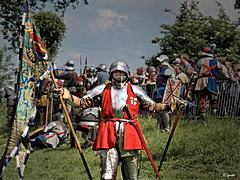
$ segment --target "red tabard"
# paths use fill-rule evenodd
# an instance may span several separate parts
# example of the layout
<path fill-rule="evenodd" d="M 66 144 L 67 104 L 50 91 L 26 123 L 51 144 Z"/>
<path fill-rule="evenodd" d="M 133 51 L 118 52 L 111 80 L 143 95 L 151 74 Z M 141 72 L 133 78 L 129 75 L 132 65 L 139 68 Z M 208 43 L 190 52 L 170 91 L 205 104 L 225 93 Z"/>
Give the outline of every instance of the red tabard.
<path fill-rule="evenodd" d="M 93 150 L 106 149 L 112 148 L 115 147 L 115 128 L 116 120 L 119 119 L 129 119 L 126 112 L 124 112 L 124 117 L 115 117 L 112 106 L 111 93 L 111 83 L 107 84 L 102 94 L 102 112 L 101 110 L 102 120 L 99 126 L 97 136 L 95 141 L 93 145 Z M 123 122 L 124 124 L 124 139 L 123 146 L 124 150 L 130 150 L 143 149 L 143 147 L 140 139 L 135 128 L 131 123 Z M 137 98 L 133 92 L 132 87 L 130 83 L 128 83 L 127 88 L 128 97 L 126 103 L 128 106 L 129 111 L 131 115 L 131 117 L 134 117 L 132 121 L 140 130 L 141 132 L 141 128 L 137 120 L 138 109 L 139 103 L 137 99 Z"/>

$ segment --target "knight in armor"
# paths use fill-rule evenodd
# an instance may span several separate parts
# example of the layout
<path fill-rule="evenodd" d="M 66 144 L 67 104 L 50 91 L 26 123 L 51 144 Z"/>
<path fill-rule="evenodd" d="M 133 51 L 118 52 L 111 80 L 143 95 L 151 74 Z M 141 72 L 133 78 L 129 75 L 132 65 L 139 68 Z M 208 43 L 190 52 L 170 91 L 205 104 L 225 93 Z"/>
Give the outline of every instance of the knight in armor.
<path fill-rule="evenodd" d="M 7 118 L 8 122 L 7 123 L 7 128 L 9 132 L 10 130 L 10 129 L 14 120 L 15 111 L 16 111 L 17 100 L 17 96 L 15 92 L 12 88 L 8 87 L 1 87 L 0 90 L 0 97 L 2 98 L 6 98 L 7 100 Z"/>
<path fill-rule="evenodd" d="M 85 125 L 83 120 L 85 119 L 90 120 L 92 119 L 97 120 L 99 117 L 100 109 L 98 108 L 92 107 L 94 108 L 89 108 L 85 110 L 81 113 L 80 118 L 79 129 L 82 129 L 83 131 L 83 137 L 85 140 L 85 142 L 81 144 L 81 148 L 83 149 L 87 149 L 89 147 L 93 145 L 93 143 L 95 140 L 98 127 L 97 123 L 89 123 L 89 122 Z M 96 67 L 97 83 L 95 81 L 91 88 L 90 86 L 89 89 L 92 89 L 94 85 L 100 85 L 106 83 L 109 79 L 109 74 L 107 71 L 107 65 L 105 64 L 100 64 Z M 86 127 L 85 129 L 82 127 Z"/>
<path fill-rule="evenodd" d="M 100 84 L 106 82 L 104 81 L 108 80 L 108 73 L 106 72 L 107 68 L 107 65 L 105 64 L 100 64 L 97 68 L 90 66 L 86 67 L 85 72 L 85 87 L 86 91 L 90 91 L 95 87 Z M 81 125 L 76 128 L 82 131 L 82 138 L 85 140 L 82 144 L 81 142 L 81 147 L 82 149 L 86 149 L 92 146 L 93 142 L 95 139 L 96 134 L 97 130 L 97 125 L 91 126 L 93 125 L 86 125 L 88 124 L 82 125 L 84 124 L 78 123 L 81 124 Z M 87 113 L 83 112 L 80 116 L 80 121 L 81 123 L 81 119 L 88 119 L 90 116 L 91 118 L 90 119 L 97 118 L 97 115 L 92 111 L 92 107 L 90 107 L 84 111 L 89 112 Z M 91 115 L 86 115 L 86 114 L 90 114 Z"/>
<path fill-rule="evenodd" d="M 98 85 L 105 83 L 109 80 L 109 73 L 107 72 L 107 68 L 108 68 L 106 64 L 100 64 L 96 67 L 98 79 Z"/>
<path fill-rule="evenodd" d="M 54 72 L 55 78 L 59 79 L 64 80 L 63 87 L 65 87 L 69 90 L 71 94 L 75 95 L 77 92 L 77 88 L 75 82 L 75 78 L 78 76 L 76 71 L 75 70 L 74 65 L 74 61 L 70 60 L 66 62 L 65 67 L 65 72 L 64 72 L 61 74 L 57 74 L 55 70 Z"/>
<path fill-rule="evenodd" d="M 80 100 L 80 107 L 83 109 L 90 107 L 94 104 L 96 107 L 97 103 L 101 108 L 101 119 L 96 138 L 93 145 L 93 150 L 98 151 L 100 155 L 101 179 L 105 180 L 116 179 L 118 163 L 122 162 L 122 172 L 124 179 L 138 179 L 138 160 L 139 150 L 143 150 L 143 146 L 136 130 L 135 126 L 140 127 L 137 120 L 138 110 L 139 104 L 142 103 L 145 109 L 151 112 L 159 112 L 170 109 L 170 105 L 161 103 L 157 103 L 150 98 L 141 88 L 136 85 L 132 85 L 129 81 L 130 77 L 129 68 L 126 62 L 118 60 L 111 64 L 109 82 L 106 84 L 102 84 L 96 87 Z"/>
<path fill-rule="evenodd" d="M 156 60 L 157 65 L 159 68 L 159 73 L 157 77 L 157 86 L 156 97 L 155 97 L 157 101 L 161 102 L 164 94 L 165 89 L 167 82 L 168 79 L 170 78 L 174 79 L 176 74 L 174 70 L 170 65 L 168 56 L 164 55 L 160 55 L 162 56 L 156 58 L 157 62 Z"/>
<path fill-rule="evenodd" d="M 65 67 L 65 72 L 61 73 L 62 74 L 57 74 L 55 70 L 54 73 L 54 74 L 57 79 L 59 79 L 64 80 L 63 87 L 66 87 L 72 95 L 79 96 L 81 95 L 80 91 L 83 86 L 83 82 L 79 80 L 79 77 L 76 71 L 75 70 L 74 65 L 74 61 L 70 60 L 66 62 Z M 76 121 L 77 115 L 77 111 L 75 110 L 76 109 L 70 108 L 68 109 L 74 122 Z M 70 134 L 71 138 L 71 147 L 72 149 L 75 145 L 75 142 L 72 133 Z M 84 91 L 84 88 L 81 90 Z"/>
<path fill-rule="evenodd" d="M 82 149 L 86 149 L 92 146 L 97 129 L 97 125 L 95 126 L 90 125 L 82 123 L 82 120 L 91 117 L 90 119 L 97 118 L 97 115 L 93 113 L 95 111 L 92 111 L 92 107 L 90 107 L 84 112 L 81 113 L 79 117 L 77 117 L 75 122 L 74 122 L 76 129 L 81 131 L 82 133 L 82 137 L 84 140 L 84 142 L 80 144 Z M 96 68 L 92 66 L 86 66 L 84 70 L 84 75 L 83 77 L 85 82 L 84 83 L 85 92 L 91 91 L 92 89 L 98 85 L 99 81 L 99 74 L 103 75 L 101 78 L 101 79 L 104 83 L 104 79 L 106 79 L 106 77 L 104 77 L 104 70 L 105 72 L 107 68 L 107 64 L 105 67 L 105 64 L 101 64 Z M 71 143 L 71 148 L 72 147 L 75 145 Z M 71 142 L 74 140 L 72 136 L 71 135 L 72 139 Z M 86 111 L 87 113 L 88 115 L 86 115 Z"/>
<path fill-rule="evenodd" d="M 98 78 L 96 68 L 92 66 L 90 66 L 86 68 L 86 78 L 85 76 L 86 80 L 86 85 L 85 83 L 86 87 L 86 90 L 89 91 L 91 90 L 98 85 Z"/>
<path fill-rule="evenodd" d="M 218 105 L 217 100 L 217 96 L 218 92 L 217 83 L 216 79 L 222 67 L 221 63 L 216 59 L 214 53 L 214 49 L 216 48 L 216 44 L 210 44 L 209 46 L 204 48 L 202 54 L 204 57 L 197 62 L 198 76 L 197 80 L 196 81 L 195 90 L 198 96 L 198 102 L 199 110 L 198 112 L 199 118 L 204 125 L 205 125 L 206 121 L 206 112 L 207 98 L 209 98 L 211 106 L 214 112 L 214 108 L 216 110 Z"/>
<path fill-rule="evenodd" d="M 170 65 L 168 56 L 164 55 L 160 55 L 162 56 L 156 58 L 157 62 L 156 61 L 158 68 L 159 66 L 159 75 L 158 73 L 156 84 L 157 82 L 157 87 L 155 96 L 155 100 L 158 102 L 162 102 L 163 97 L 165 90 L 166 85 L 169 78 L 174 79 L 176 74 L 174 70 Z M 160 127 L 161 132 L 167 131 L 168 133 L 170 130 L 170 118 L 169 113 L 161 113 L 163 114 L 159 114 L 158 116 Z"/>

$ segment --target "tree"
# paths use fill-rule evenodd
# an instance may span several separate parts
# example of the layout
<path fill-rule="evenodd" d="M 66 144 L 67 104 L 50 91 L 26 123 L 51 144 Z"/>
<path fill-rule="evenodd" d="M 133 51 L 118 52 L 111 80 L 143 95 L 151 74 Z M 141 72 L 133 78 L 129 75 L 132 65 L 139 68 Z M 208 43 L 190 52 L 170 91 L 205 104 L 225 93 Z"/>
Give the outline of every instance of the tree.
<path fill-rule="evenodd" d="M 13 85 L 14 78 L 13 74 L 14 76 L 14 64 L 13 64 L 11 55 L 7 55 L 5 58 L 4 55 L 6 52 L 5 50 L 0 49 L 0 86 L 5 85 Z"/>
<path fill-rule="evenodd" d="M 157 39 L 156 43 L 158 43 L 160 47 L 160 53 L 166 54 L 172 57 L 176 54 L 185 53 L 192 55 L 196 54 L 198 50 L 204 46 L 207 42 L 203 39 L 204 34 L 204 30 L 203 32 L 205 18 L 199 10 L 197 6 L 199 2 L 191 1 L 190 5 L 188 5 L 188 1 L 184 1 L 181 5 L 179 14 L 176 18 L 176 22 L 172 25 L 170 25 L 164 24 L 160 26 L 163 29 L 159 32 L 164 35 L 163 36 L 162 38 L 158 37 L 154 39 Z"/>
<path fill-rule="evenodd" d="M 6 0 L 1 0 L 0 3 L 0 11 L 1 11 L 0 15 L 1 23 L 0 21 L 1 31 L 5 39 L 11 44 L 10 49 L 14 50 L 16 52 L 19 46 L 19 36 L 21 28 L 21 23 L 23 11 L 22 9 L 23 5 L 26 0 L 16 0 L 12 1 Z M 47 4 L 47 6 L 53 6 L 54 11 L 62 16 L 64 16 L 64 15 L 68 7 L 76 8 L 82 1 L 86 4 L 88 4 L 87 0 L 49 0 L 51 1 L 43 0 L 28 0 L 30 6 L 33 11 L 35 12 L 44 10 Z"/>
<path fill-rule="evenodd" d="M 235 0 L 234 8 L 236 9 L 240 9 L 240 0 Z"/>
<path fill-rule="evenodd" d="M 199 3 L 198 1 L 191 0 L 185 0 L 181 5 L 179 15 L 176 16 L 176 20 L 174 24 L 170 25 L 164 24 L 160 26 L 163 29 L 159 32 L 164 36 L 160 37 L 155 37 L 152 42 L 158 44 L 160 47 L 160 51 L 156 55 L 157 57 L 160 53 L 169 55 L 171 59 L 182 53 L 186 53 L 193 57 L 200 57 L 200 53 L 205 46 L 210 43 L 217 43 L 217 48 L 216 50 L 219 55 L 227 56 L 229 58 L 238 57 L 239 53 L 239 43 L 240 31 L 235 23 L 231 22 L 224 9 L 220 3 L 217 3 L 219 10 L 217 18 L 209 17 L 204 16 L 200 11 L 198 7 Z"/>
<path fill-rule="evenodd" d="M 223 56 L 228 57 L 228 60 L 231 60 L 236 62 L 239 58 L 240 52 L 239 48 L 240 44 L 240 32 L 237 23 L 233 23 L 227 15 L 225 11 L 225 10 L 220 3 L 217 3 L 219 8 L 219 10 L 217 18 L 215 19 L 211 17 L 208 18 L 207 28 L 206 29 L 208 30 L 205 37 L 206 39 L 210 39 L 216 43 L 217 45 L 216 52 L 219 56 Z"/>
<path fill-rule="evenodd" d="M 40 12 L 36 14 L 35 13 L 34 18 L 36 25 L 39 29 L 40 34 L 42 38 L 45 43 L 46 48 L 48 51 L 50 60 L 51 60 L 57 55 L 62 39 L 63 41 L 65 30 L 66 32 L 66 25 L 65 25 L 63 20 L 55 13 L 49 12 Z"/>

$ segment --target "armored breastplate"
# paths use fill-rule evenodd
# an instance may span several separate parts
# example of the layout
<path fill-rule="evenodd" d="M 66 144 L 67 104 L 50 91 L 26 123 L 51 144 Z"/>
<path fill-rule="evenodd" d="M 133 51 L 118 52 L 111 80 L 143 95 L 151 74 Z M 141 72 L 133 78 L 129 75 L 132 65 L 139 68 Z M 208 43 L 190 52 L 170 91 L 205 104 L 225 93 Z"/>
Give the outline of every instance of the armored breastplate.
<path fill-rule="evenodd" d="M 122 118 L 124 113 L 123 111 L 123 107 L 126 105 L 126 101 L 128 96 L 127 91 L 127 86 L 124 86 L 124 87 L 120 89 L 115 89 L 117 88 L 112 87 L 111 91 L 112 105 L 113 110 L 116 117 Z"/>

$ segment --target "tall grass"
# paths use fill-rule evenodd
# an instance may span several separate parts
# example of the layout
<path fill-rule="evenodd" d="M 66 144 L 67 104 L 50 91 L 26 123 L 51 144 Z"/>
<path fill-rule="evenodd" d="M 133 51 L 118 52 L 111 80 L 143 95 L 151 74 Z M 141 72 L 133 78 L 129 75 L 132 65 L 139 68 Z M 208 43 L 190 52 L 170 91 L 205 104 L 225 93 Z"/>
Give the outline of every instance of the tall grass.
<path fill-rule="evenodd" d="M 239 129 L 240 125 L 240 121 L 228 119 L 229 120 L 221 120 L 212 118 L 205 127 L 199 121 L 180 121 L 168 151 L 166 159 L 163 164 L 160 172 L 162 179 L 220 179 L 232 176 L 239 180 L 240 176 L 240 133 Z M 69 179 L 73 180 L 81 179 L 83 180 L 88 179 L 81 159 L 76 149 L 69 149 L 69 145 L 65 144 L 55 149 L 45 149 L 36 151 L 32 153 L 29 159 L 25 173 L 25 179 L 36 180 L 62 180 Z M 168 138 L 169 133 L 160 133 L 156 120 L 148 117 L 146 118 L 141 118 L 140 121 L 146 141 L 157 167 L 158 166 Z M 99 157 L 89 148 L 84 154 L 89 166 L 94 179 L 99 179 Z M 140 179 L 155 179 L 155 175 L 152 167 L 144 151 L 141 152 L 141 166 Z M 4 173 L 4 179 L 14 180 L 18 178 L 14 159 Z M 7 138 L 0 136 L 0 155 L 3 151 Z M 0 129 L 4 123 L 2 115 L 1 114 Z M 118 179 L 121 179 L 119 172 Z"/>

